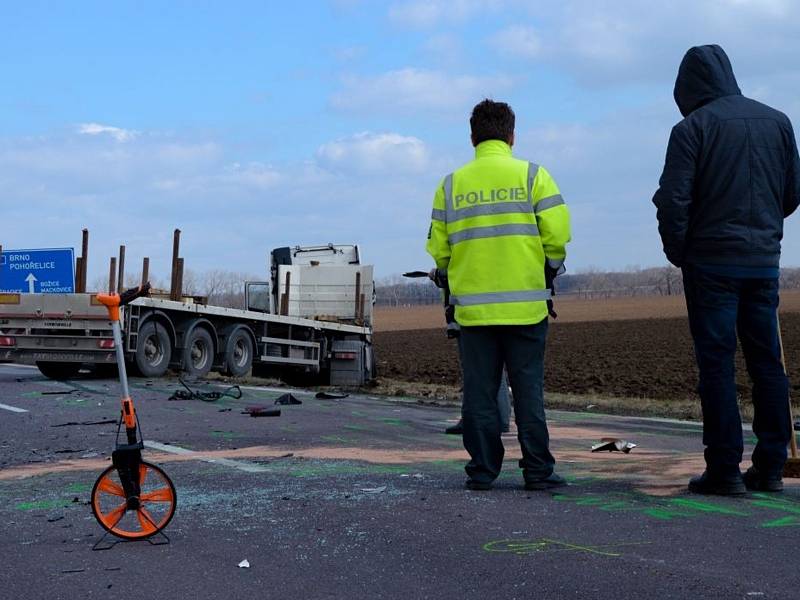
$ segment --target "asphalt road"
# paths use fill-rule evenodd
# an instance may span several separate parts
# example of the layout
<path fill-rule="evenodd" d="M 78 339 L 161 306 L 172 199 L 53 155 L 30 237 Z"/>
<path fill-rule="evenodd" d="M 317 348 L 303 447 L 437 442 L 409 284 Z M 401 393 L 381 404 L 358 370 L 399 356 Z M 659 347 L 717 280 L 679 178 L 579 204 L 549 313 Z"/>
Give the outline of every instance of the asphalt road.
<path fill-rule="evenodd" d="M 561 412 L 550 412 L 552 447 L 570 486 L 551 492 L 525 492 L 516 462 L 519 456 L 514 434 L 505 436 L 507 455 L 503 473 L 490 493 L 463 490 L 465 454 L 458 438 L 440 433 L 456 416 L 452 410 L 363 396 L 332 400 L 294 389 L 302 405 L 284 406 L 279 418 L 251 418 L 241 410 L 249 405 L 271 405 L 284 390 L 248 387 L 241 399 L 224 398 L 214 402 L 166 400 L 177 387 L 175 380 L 131 381 L 147 444 L 146 459 L 162 466 L 177 485 L 178 511 L 166 531 L 170 544 L 120 543 L 103 552 L 91 550 L 103 533 L 87 506 L 93 482 L 107 463 L 113 445 L 118 412 L 116 382 L 89 378 L 63 383 L 44 380 L 35 369 L 0 364 L 0 598 L 113 598 L 404 598 L 799 598 L 800 580 L 797 551 L 800 529 L 800 487 L 794 482 L 780 495 L 751 494 L 738 499 L 698 497 L 685 492 L 687 477 L 702 470 L 701 432 L 697 424 Z M 604 436 L 620 437 L 639 444 L 630 454 L 589 452 L 590 445 Z M 250 568 L 236 566 L 247 558 Z"/>

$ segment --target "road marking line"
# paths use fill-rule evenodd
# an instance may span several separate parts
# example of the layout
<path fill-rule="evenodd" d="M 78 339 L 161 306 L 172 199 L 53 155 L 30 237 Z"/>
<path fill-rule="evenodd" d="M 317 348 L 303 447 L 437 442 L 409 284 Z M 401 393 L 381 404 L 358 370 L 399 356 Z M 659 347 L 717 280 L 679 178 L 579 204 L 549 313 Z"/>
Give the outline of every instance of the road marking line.
<path fill-rule="evenodd" d="M 4 409 L 12 412 L 21 413 L 25 413 L 29 412 L 28 410 L 8 405 L 0 403 L 0 409 Z"/>
<path fill-rule="evenodd" d="M 202 452 L 198 452 L 172 445 L 164 444 L 152 441 L 145 441 L 144 446 L 156 450 L 174 454 L 186 456 L 192 456 L 196 455 L 197 459 L 208 463 L 226 466 L 250 473 L 257 473 L 266 472 L 270 469 L 264 466 L 246 462 L 223 458 L 212 458 L 204 456 Z"/>

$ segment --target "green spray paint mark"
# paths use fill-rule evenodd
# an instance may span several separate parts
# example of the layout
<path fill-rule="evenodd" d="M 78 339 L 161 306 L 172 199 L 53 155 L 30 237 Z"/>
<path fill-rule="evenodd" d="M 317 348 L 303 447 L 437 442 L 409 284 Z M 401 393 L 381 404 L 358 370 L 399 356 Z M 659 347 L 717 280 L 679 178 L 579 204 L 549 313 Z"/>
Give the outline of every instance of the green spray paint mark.
<path fill-rule="evenodd" d="M 356 425 L 345 425 L 344 428 L 349 430 L 356 431 L 364 431 L 368 430 L 368 428 L 364 426 Z"/>
<path fill-rule="evenodd" d="M 558 501 L 571 502 L 578 506 L 593 507 L 608 512 L 622 512 L 626 511 L 639 512 L 644 515 L 661 520 L 672 520 L 678 518 L 688 518 L 695 517 L 701 514 L 716 514 L 728 516 L 748 516 L 747 512 L 733 509 L 705 502 L 682 498 L 658 499 L 643 494 L 627 493 L 623 492 L 615 494 L 607 495 L 596 494 L 585 496 L 577 496 L 562 494 L 557 494 L 552 497 Z"/>
<path fill-rule="evenodd" d="M 43 510 L 49 510 L 66 506 L 70 503 L 70 500 L 62 499 L 57 500 L 44 500 L 27 502 L 23 502 L 16 505 L 15 509 L 24 511 Z"/>
<path fill-rule="evenodd" d="M 383 418 L 379 420 L 385 424 L 400 427 L 408 427 L 408 425 L 405 421 L 395 418 Z"/>
<path fill-rule="evenodd" d="M 65 488 L 65 492 L 74 493 L 91 492 L 93 486 L 90 484 L 76 483 L 72 483 Z"/>
<path fill-rule="evenodd" d="M 691 513 L 664 508 L 650 508 L 643 510 L 643 514 L 661 520 L 671 520 L 677 518 L 688 518 L 694 516 Z"/>
<path fill-rule="evenodd" d="M 353 438 L 346 438 L 342 436 L 332 435 L 322 436 L 320 439 L 327 442 L 334 443 L 351 444 L 357 441 Z"/>
<path fill-rule="evenodd" d="M 213 430 L 211 433 L 211 437 L 227 440 L 229 441 L 238 438 L 244 437 L 243 434 L 230 431 Z"/>
<path fill-rule="evenodd" d="M 486 552 L 514 554 L 520 556 L 543 552 L 564 551 L 586 553 L 609 557 L 620 557 L 621 553 L 609 550 L 622 546 L 646 544 L 650 542 L 640 542 L 592 545 L 582 545 L 551 539 L 543 538 L 538 540 L 516 540 L 512 539 L 491 541 L 483 545 L 482 549 Z"/>
<path fill-rule="evenodd" d="M 673 498 L 668 501 L 671 505 L 686 508 L 700 512 L 736 516 L 748 516 L 748 513 L 732 509 L 717 505 L 699 501 L 681 498 Z"/>
<path fill-rule="evenodd" d="M 800 526 L 800 503 L 793 502 L 789 500 L 779 498 L 771 497 L 765 494 L 755 494 L 756 500 L 751 502 L 752 505 L 757 507 L 791 514 L 762 523 L 761 526 L 765 528 L 774 528 L 796 526 Z"/>
<path fill-rule="evenodd" d="M 354 410 L 350 412 L 352 416 L 354 416 L 362 418 L 366 418 L 368 415 L 362 411 Z"/>

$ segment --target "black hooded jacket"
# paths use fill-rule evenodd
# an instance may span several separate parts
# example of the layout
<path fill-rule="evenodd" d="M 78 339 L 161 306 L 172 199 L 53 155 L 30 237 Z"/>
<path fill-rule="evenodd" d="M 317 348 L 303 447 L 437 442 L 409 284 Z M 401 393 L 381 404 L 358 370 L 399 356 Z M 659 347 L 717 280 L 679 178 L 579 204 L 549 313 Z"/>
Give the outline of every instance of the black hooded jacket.
<path fill-rule="evenodd" d="M 779 265 L 783 220 L 796 209 L 800 200 L 800 160 L 790 120 L 781 112 L 743 96 L 737 84 L 729 59 L 721 47 L 711 45 L 690 48 L 681 63 L 674 90 L 675 100 L 684 118 L 672 129 L 659 188 L 654 197 L 661 236 L 666 256 L 673 265 L 694 264 L 775 267 Z"/>

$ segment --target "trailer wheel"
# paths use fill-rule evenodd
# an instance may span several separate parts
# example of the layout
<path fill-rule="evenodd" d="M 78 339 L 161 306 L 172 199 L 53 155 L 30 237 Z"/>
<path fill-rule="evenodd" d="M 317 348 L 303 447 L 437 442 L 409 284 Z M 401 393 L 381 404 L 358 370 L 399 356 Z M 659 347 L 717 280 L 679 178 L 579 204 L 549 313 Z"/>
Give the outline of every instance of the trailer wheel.
<path fill-rule="evenodd" d="M 205 329 L 201 327 L 195 327 L 191 332 L 187 340 L 183 353 L 183 370 L 189 375 L 193 377 L 203 377 L 208 374 L 212 367 L 214 356 L 214 342 L 209 332 Z"/>
<path fill-rule="evenodd" d="M 81 363 L 65 362 L 36 362 L 36 365 L 39 370 L 45 377 L 56 380 L 66 380 L 75 377 L 79 372 L 81 367 Z"/>
<path fill-rule="evenodd" d="M 236 377 L 244 376 L 250 371 L 253 361 L 253 342 L 247 330 L 239 328 L 229 336 L 227 341 L 225 355 L 226 374 Z"/>
<path fill-rule="evenodd" d="M 135 359 L 136 368 L 143 377 L 154 378 L 161 377 L 166 373 L 171 359 L 172 349 L 170 337 L 165 326 L 159 326 L 153 321 L 147 321 L 139 331 Z"/>

